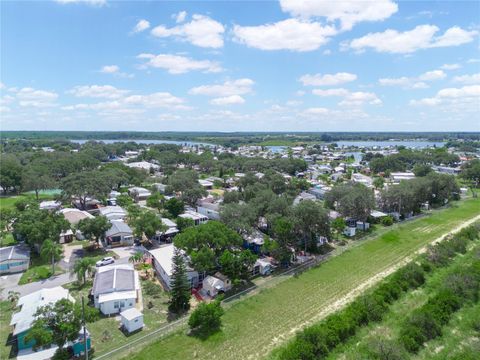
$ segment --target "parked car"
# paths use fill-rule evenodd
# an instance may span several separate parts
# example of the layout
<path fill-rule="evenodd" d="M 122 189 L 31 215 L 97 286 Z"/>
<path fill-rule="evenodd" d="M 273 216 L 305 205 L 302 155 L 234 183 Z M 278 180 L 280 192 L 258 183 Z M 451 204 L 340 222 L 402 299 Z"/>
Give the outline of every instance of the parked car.
<path fill-rule="evenodd" d="M 106 257 L 96 262 L 96 267 L 99 267 L 111 264 L 113 264 L 115 261 L 113 257 Z"/>

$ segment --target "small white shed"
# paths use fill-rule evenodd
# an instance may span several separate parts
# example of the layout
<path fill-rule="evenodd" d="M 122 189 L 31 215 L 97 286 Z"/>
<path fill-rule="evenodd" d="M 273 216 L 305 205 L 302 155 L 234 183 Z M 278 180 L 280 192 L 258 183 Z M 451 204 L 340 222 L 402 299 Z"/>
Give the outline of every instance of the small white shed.
<path fill-rule="evenodd" d="M 143 328 L 144 325 L 143 320 L 143 315 L 139 310 L 134 307 L 126 310 L 120 313 L 121 317 L 121 323 L 124 329 L 129 333 L 131 333 L 138 330 Z"/>

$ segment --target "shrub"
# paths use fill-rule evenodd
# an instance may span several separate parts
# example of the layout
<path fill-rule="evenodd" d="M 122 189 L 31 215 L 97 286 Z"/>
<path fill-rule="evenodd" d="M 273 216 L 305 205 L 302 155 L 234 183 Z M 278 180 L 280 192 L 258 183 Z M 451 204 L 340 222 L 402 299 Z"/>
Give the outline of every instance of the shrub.
<path fill-rule="evenodd" d="M 221 316 L 225 313 L 221 306 L 220 302 L 218 300 L 207 304 L 203 302 L 193 311 L 188 321 L 188 325 L 194 334 L 202 338 L 206 338 L 213 333 L 219 330 L 221 326 Z"/>
<path fill-rule="evenodd" d="M 393 217 L 391 216 L 387 216 L 382 218 L 381 219 L 381 224 L 385 226 L 389 226 L 393 225 L 394 221 Z"/>

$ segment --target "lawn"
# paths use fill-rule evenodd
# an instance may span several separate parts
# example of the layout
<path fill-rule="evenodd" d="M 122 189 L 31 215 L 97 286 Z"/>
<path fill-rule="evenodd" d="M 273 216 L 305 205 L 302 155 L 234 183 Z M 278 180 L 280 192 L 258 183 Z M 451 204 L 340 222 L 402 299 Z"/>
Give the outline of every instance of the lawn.
<path fill-rule="evenodd" d="M 87 328 L 90 332 L 93 340 L 95 354 L 99 355 L 113 349 L 148 333 L 162 325 L 167 323 L 168 294 L 157 283 L 159 291 L 155 294 L 151 293 L 145 290 L 146 283 L 153 283 L 149 280 L 141 280 L 144 310 L 143 309 L 144 319 L 144 329 L 137 333 L 127 336 L 119 330 L 119 326 L 120 322 L 113 317 L 103 317 L 95 322 L 87 324 Z M 88 302 L 87 296 L 92 286 L 92 281 L 89 281 L 84 287 L 80 287 L 75 283 L 73 283 L 63 286 L 71 291 L 70 293 L 76 300 L 81 302 L 82 294 Z M 151 301 L 150 308 L 147 306 Z"/>
<path fill-rule="evenodd" d="M 35 195 L 30 193 L 24 193 L 19 195 L 13 196 L 1 196 L 0 199 L 0 211 L 5 210 L 3 209 L 13 208 L 15 203 L 19 200 L 24 199 L 29 199 L 27 198 L 35 199 Z M 49 193 L 40 193 L 39 196 L 39 200 L 49 200 L 53 199 L 53 195 Z"/>
<path fill-rule="evenodd" d="M 6 359 L 10 357 L 12 346 L 12 340 L 10 335 L 11 333 L 11 328 L 9 324 L 11 319 L 12 312 L 12 306 L 11 302 L 7 301 L 0 301 L 0 359 Z"/>
<path fill-rule="evenodd" d="M 284 281 L 276 286 L 262 291 L 258 294 L 238 302 L 226 310 L 223 320 L 223 331 L 203 341 L 185 335 L 184 329 L 152 344 L 146 348 L 144 344 L 132 346 L 131 352 L 141 351 L 131 357 L 138 359 L 150 359 L 152 352 L 159 359 L 185 359 L 189 358 L 204 359 L 255 359 L 267 357 L 271 350 L 292 337 L 298 329 L 317 321 L 325 316 L 329 305 L 346 296 L 359 285 L 367 281 L 379 273 L 385 271 L 399 263 L 435 239 L 479 214 L 480 199 L 470 199 L 454 204 L 450 208 L 434 212 L 431 216 L 418 219 L 392 228 L 378 236 L 364 240 L 357 246 L 350 249 L 302 275 Z M 126 354 L 115 354 L 119 357 Z"/>
<path fill-rule="evenodd" d="M 46 261 L 36 254 L 32 253 L 31 259 L 31 263 L 28 270 L 23 273 L 19 281 L 19 285 L 23 285 L 28 283 L 46 279 L 52 276 L 52 266 L 50 262 Z M 58 275 L 66 272 L 60 268 L 57 262 L 55 265 L 55 275 Z"/>

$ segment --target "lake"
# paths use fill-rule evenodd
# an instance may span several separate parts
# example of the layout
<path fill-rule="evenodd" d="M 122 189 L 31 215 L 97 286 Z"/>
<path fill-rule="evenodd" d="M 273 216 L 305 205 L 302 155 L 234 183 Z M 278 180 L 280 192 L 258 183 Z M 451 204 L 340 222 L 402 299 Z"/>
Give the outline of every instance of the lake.
<path fill-rule="evenodd" d="M 336 141 L 335 143 L 340 147 L 349 147 L 353 146 L 361 148 L 374 148 L 372 147 L 382 148 L 398 146 L 405 146 L 406 148 L 410 148 L 421 149 L 431 147 L 442 147 L 446 144 L 444 142 L 424 141 L 417 141 L 411 140 L 409 141 Z"/>
<path fill-rule="evenodd" d="M 71 139 L 71 143 L 84 144 L 89 141 L 102 142 L 106 144 L 120 143 L 133 142 L 139 144 L 144 144 L 148 145 L 153 144 L 171 144 L 183 146 L 190 146 L 188 147 L 197 146 L 216 146 L 215 144 L 187 141 L 160 140 L 133 139 L 124 139 L 107 140 L 109 139 L 101 140 L 97 140 L 93 139 L 87 140 L 77 140 Z"/>

